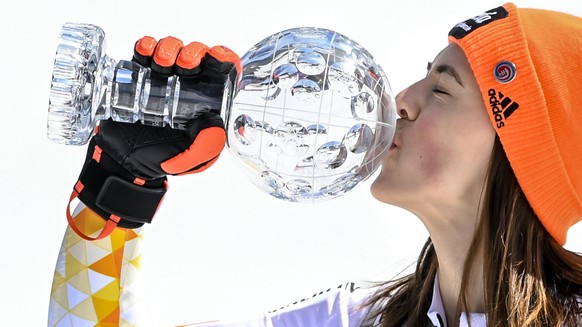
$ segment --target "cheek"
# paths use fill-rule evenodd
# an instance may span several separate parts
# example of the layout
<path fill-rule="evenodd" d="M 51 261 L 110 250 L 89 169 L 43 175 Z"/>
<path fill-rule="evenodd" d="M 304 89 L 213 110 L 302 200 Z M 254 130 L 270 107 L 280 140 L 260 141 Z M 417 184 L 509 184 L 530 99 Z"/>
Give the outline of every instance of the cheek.
<path fill-rule="evenodd" d="M 490 156 L 495 133 L 488 121 L 481 124 L 474 116 L 457 121 L 451 121 L 445 126 L 424 126 L 423 132 L 418 133 L 419 143 L 417 156 L 419 173 L 418 174 L 430 188 L 438 193 L 446 190 L 460 196 L 464 193 L 472 192 L 475 187 L 480 188 L 485 170 Z"/>
<path fill-rule="evenodd" d="M 433 121 L 428 121 L 424 124 L 420 125 L 416 132 L 410 141 L 414 143 L 410 147 L 406 148 L 410 160 L 409 167 L 416 169 L 418 174 L 427 182 L 435 179 L 450 166 L 454 151 L 454 145 L 450 138 L 447 136 L 449 132 L 445 126 L 440 125 Z"/>
<path fill-rule="evenodd" d="M 428 121 L 424 122 L 418 121 L 418 126 L 402 132 L 403 142 L 402 146 L 393 153 L 389 153 L 384 160 L 381 172 L 372 185 L 372 194 L 380 199 L 385 197 L 392 198 L 399 198 L 411 192 L 415 193 L 441 181 L 443 172 L 450 163 L 451 152 L 450 147 L 445 140 L 442 129 L 436 122 Z"/>

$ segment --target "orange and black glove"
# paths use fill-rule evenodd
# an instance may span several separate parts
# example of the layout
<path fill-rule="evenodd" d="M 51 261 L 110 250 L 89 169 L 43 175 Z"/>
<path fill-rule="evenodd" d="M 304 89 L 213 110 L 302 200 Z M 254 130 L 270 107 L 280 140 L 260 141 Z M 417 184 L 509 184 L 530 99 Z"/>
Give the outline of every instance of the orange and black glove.
<path fill-rule="evenodd" d="M 225 145 L 226 135 L 220 113 L 225 81 L 230 77 L 232 81 L 240 67 L 240 57 L 226 47 L 218 46 L 210 48 L 201 43 L 193 42 L 185 46 L 179 39 L 168 37 L 159 41 L 147 36 L 136 41 L 133 60 L 152 69 L 152 83 L 165 80 L 172 75 L 180 77 L 180 97 L 195 105 L 196 99 L 204 99 L 204 106 L 208 110 L 189 121 L 185 130 L 178 130 L 167 127 L 146 126 L 139 123 L 121 123 L 110 120 L 101 121 L 96 133 L 90 141 L 84 166 L 70 199 L 77 197 L 87 206 L 106 220 L 105 227 L 97 238 L 84 235 L 75 225 L 68 206 L 67 215 L 70 226 L 80 236 L 88 240 L 99 239 L 108 235 L 115 227 L 138 228 L 151 221 L 167 190 L 167 175 L 180 175 L 200 172 L 211 166 L 218 158 Z"/>

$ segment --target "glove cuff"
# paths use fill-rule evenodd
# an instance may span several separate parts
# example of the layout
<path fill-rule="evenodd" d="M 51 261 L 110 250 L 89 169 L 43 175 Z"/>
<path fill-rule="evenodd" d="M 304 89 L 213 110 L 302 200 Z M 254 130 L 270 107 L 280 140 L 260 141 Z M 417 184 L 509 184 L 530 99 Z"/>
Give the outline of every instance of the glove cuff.
<path fill-rule="evenodd" d="M 137 228 L 151 222 L 167 190 L 167 178 L 163 177 L 147 181 L 131 174 L 108 155 L 97 145 L 93 138 L 89 145 L 86 161 L 75 187 L 79 200 L 103 218 L 109 220 L 112 216 L 119 217 L 117 226 L 125 228 Z"/>

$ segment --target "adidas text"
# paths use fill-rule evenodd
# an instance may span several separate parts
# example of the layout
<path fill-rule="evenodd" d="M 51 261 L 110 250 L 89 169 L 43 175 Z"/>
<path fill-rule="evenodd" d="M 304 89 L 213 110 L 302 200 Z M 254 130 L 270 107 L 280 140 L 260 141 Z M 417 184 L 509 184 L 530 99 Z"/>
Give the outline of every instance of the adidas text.
<path fill-rule="evenodd" d="M 496 123 L 497 128 L 501 128 L 505 126 L 506 121 L 519 107 L 519 103 L 512 101 L 510 97 L 504 95 L 503 93 L 499 92 L 492 88 L 488 92 L 489 98 L 489 102 L 494 119 Z"/>

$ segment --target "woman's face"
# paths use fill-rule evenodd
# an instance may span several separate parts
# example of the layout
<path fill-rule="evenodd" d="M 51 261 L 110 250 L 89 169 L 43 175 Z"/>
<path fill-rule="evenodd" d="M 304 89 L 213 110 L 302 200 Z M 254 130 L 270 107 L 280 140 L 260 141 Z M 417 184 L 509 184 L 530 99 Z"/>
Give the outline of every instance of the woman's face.
<path fill-rule="evenodd" d="M 381 201 L 400 206 L 418 214 L 431 214 L 436 210 L 453 210 L 477 207 L 481 192 L 495 136 L 495 132 L 489 120 L 478 86 L 466 57 L 460 47 L 451 43 L 429 65 L 426 77 L 399 93 L 396 98 L 397 109 L 400 114 L 392 147 L 383 160 L 381 172 L 372 185 L 372 194 Z"/>

